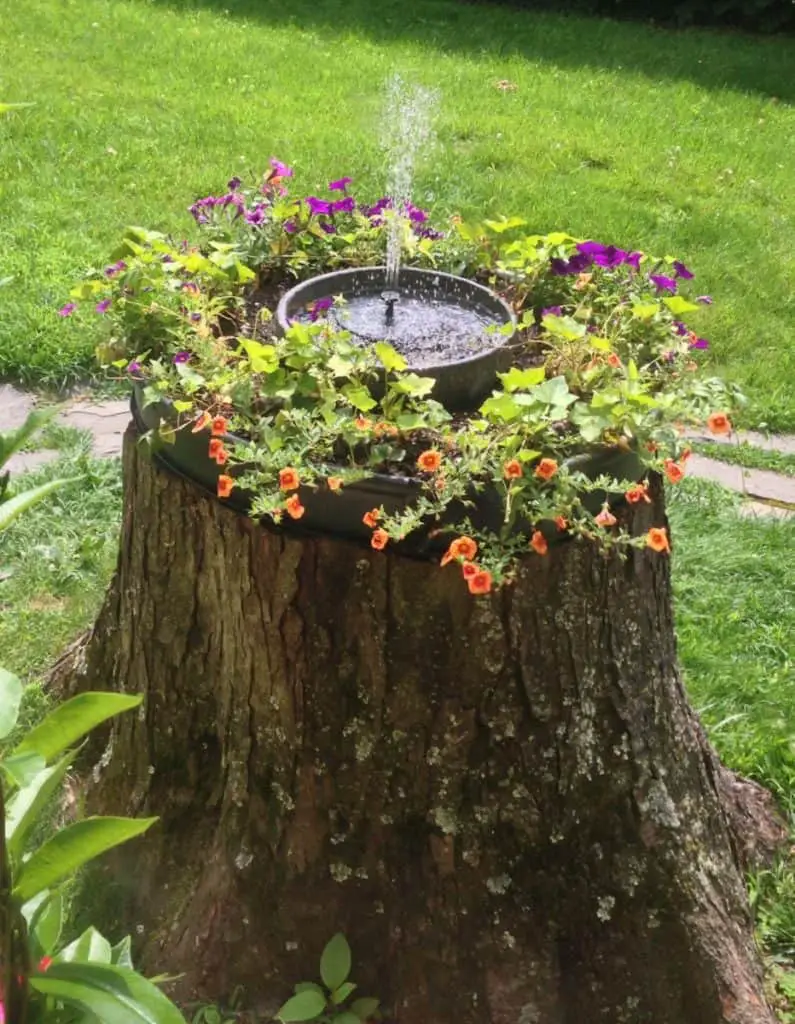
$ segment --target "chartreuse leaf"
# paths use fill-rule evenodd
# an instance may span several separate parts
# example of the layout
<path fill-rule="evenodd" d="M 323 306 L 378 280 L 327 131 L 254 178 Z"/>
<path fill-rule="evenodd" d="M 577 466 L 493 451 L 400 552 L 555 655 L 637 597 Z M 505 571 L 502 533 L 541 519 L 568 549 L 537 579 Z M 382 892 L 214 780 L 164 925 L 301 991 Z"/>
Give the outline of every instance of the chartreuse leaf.
<path fill-rule="evenodd" d="M 29 731 L 16 749 L 15 754 L 32 752 L 39 754 L 47 761 L 72 746 L 98 725 L 119 713 L 138 707 L 142 700 L 142 696 L 90 691 L 70 699 L 50 712 L 40 724 Z"/>
<path fill-rule="evenodd" d="M 687 300 L 680 296 L 673 296 L 662 299 L 664 303 L 674 315 L 681 315 L 690 312 L 698 311 L 699 306 Z"/>
<path fill-rule="evenodd" d="M 285 1024 L 296 1024 L 317 1019 L 324 1012 L 326 1001 L 323 994 L 312 990 L 307 990 L 293 996 L 281 1007 L 276 1016 L 277 1020 L 281 1021 Z"/>
<path fill-rule="evenodd" d="M 112 817 L 91 817 L 75 823 L 57 833 L 36 850 L 20 868 L 13 893 L 16 898 L 26 901 L 43 890 L 49 888 L 95 857 L 147 831 L 157 819 L 132 819 Z"/>
<path fill-rule="evenodd" d="M 118 965 L 73 962 L 69 963 L 53 963 L 45 973 L 34 973 L 29 979 L 30 986 L 35 991 L 54 1000 L 76 1008 L 105 1024 L 185 1024 L 183 1016 L 170 1000 L 151 982 L 132 970 Z"/>
<path fill-rule="evenodd" d="M 12 860 L 17 862 L 21 860 L 26 839 L 37 822 L 41 813 L 60 786 L 69 766 L 70 758 L 65 757 L 51 767 L 45 768 L 29 782 L 15 793 L 8 803 L 6 810 L 5 830 L 7 849 Z"/>
<path fill-rule="evenodd" d="M 354 1001 L 349 1008 L 351 1013 L 355 1014 L 360 1021 L 367 1021 L 376 1013 L 379 1007 L 379 999 L 370 997 L 363 997 Z"/>
<path fill-rule="evenodd" d="M 352 385 L 347 385 L 342 389 L 342 393 L 350 404 L 356 409 L 361 412 L 366 412 L 374 408 L 378 404 L 372 396 L 367 388 L 362 385 Z"/>
<path fill-rule="evenodd" d="M 13 755 L 0 761 L 0 768 L 12 787 L 20 787 L 25 785 L 29 782 L 41 771 L 45 768 L 46 763 L 40 755 L 33 753 Z"/>
<path fill-rule="evenodd" d="M 407 363 L 405 359 L 391 346 L 384 342 L 377 342 L 374 346 L 375 352 L 377 357 L 384 367 L 387 372 L 402 371 L 406 369 Z"/>
<path fill-rule="evenodd" d="M 72 962 L 77 963 L 97 963 L 108 964 L 112 963 L 113 953 L 110 942 L 96 930 L 93 926 L 89 926 L 80 936 L 58 953 L 54 960 L 58 963 Z"/>
<path fill-rule="evenodd" d="M 572 317 L 562 317 L 551 314 L 544 316 L 542 321 L 543 325 L 550 333 L 571 341 L 579 339 L 585 336 L 587 328 L 585 324 L 573 319 Z"/>
<path fill-rule="evenodd" d="M 347 979 L 350 973 L 352 960 L 350 946 L 342 933 L 337 933 L 327 944 L 322 953 L 320 963 L 320 972 L 322 981 L 331 992 L 337 990 Z"/>
<path fill-rule="evenodd" d="M 46 896 L 42 907 L 35 914 L 32 924 L 32 931 L 42 956 L 51 956 L 59 941 L 63 925 L 63 900 L 59 891 Z"/>
<path fill-rule="evenodd" d="M 659 303 L 638 303 L 632 306 L 632 315 L 640 319 L 649 319 L 659 312 Z"/>
<path fill-rule="evenodd" d="M 0 667 L 0 740 L 8 735 L 16 725 L 23 689 L 21 682 L 16 676 Z"/>
<path fill-rule="evenodd" d="M 532 387 L 538 385 L 544 380 L 545 374 L 545 368 L 543 366 L 524 369 L 513 367 L 507 372 L 498 374 L 505 390 L 511 392 L 521 389 Z"/>

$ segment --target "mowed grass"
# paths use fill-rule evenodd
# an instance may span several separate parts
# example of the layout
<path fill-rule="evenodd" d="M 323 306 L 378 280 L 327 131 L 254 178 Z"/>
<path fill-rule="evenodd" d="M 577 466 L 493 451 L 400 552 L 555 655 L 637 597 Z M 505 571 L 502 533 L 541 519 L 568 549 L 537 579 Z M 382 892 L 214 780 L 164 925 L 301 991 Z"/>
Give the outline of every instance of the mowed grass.
<path fill-rule="evenodd" d="M 56 317 L 75 276 L 101 262 L 126 224 L 141 224 L 182 233 L 191 228 L 185 207 L 197 196 L 222 187 L 231 174 L 260 171 L 273 153 L 295 165 L 297 190 L 322 191 L 331 176 L 353 174 L 360 192 L 372 198 L 384 190 L 385 173 L 379 144 L 384 82 L 393 74 L 439 89 L 438 144 L 419 170 L 415 199 L 442 214 L 522 214 L 540 231 L 563 228 L 582 236 L 683 257 L 697 272 L 696 286 L 717 300 L 693 324 L 712 341 L 714 363 L 751 393 L 748 422 L 795 428 L 793 196 L 795 192 L 794 40 L 701 31 L 681 32 L 445 0 L 291 0 L 225 0 L 203 6 L 140 0 L 0 0 L 0 100 L 36 103 L 0 120 L 0 277 L 14 275 L 11 286 L 0 291 L 0 374 L 53 386 L 90 371 L 96 332 Z M 512 92 L 496 88 L 502 79 L 516 87 Z"/>

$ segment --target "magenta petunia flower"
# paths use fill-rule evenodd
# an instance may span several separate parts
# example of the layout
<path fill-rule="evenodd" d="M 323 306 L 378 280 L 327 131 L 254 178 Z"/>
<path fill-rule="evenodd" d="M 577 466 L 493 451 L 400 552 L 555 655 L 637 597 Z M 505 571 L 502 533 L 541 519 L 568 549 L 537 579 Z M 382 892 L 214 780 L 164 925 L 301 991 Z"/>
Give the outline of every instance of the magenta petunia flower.
<path fill-rule="evenodd" d="M 108 298 L 97 303 L 95 307 L 95 311 L 99 314 L 103 314 L 107 312 L 111 304 L 111 300 L 112 299 Z"/>
<path fill-rule="evenodd" d="M 694 279 L 694 274 L 680 261 L 674 261 L 673 266 L 676 277 L 687 280 Z"/>
<path fill-rule="evenodd" d="M 320 222 L 320 227 L 327 235 L 334 234 L 337 232 L 335 225 L 327 222 Z"/>
<path fill-rule="evenodd" d="M 628 254 L 624 262 L 633 269 L 638 270 L 643 254 L 639 251 L 634 251 Z"/>
<path fill-rule="evenodd" d="M 115 263 L 105 268 L 104 274 L 108 279 L 112 278 L 122 271 L 126 269 L 127 265 L 125 261 L 120 260 Z"/>
<path fill-rule="evenodd" d="M 348 196 L 343 199 L 334 201 L 330 204 L 330 211 L 332 214 L 341 212 L 348 213 L 353 212 L 355 208 L 355 201 L 352 196 Z"/>
<path fill-rule="evenodd" d="M 353 180 L 350 176 L 346 176 L 339 179 L 329 182 L 328 187 L 330 191 L 341 191 L 345 192 Z"/>
<path fill-rule="evenodd" d="M 289 234 L 295 233 L 298 229 L 297 224 L 293 220 L 289 220 L 284 222 L 283 227 L 284 231 Z"/>
<path fill-rule="evenodd" d="M 136 373 L 140 372 L 141 368 L 141 364 L 137 361 L 131 361 L 126 368 L 128 373 Z"/>
<path fill-rule="evenodd" d="M 420 208 L 419 208 L 410 204 L 405 208 L 409 219 L 413 223 L 418 224 L 426 222 L 428 219 L 428 213 Z"/>
<path fill-rule="evenodd" d="M 237 176 L 233 176 L 227 183 L 227 187 L 230 192 L 235 192 L 239 188 L 242 183 L 241 179 Z"/>
<path fill-rule="evenodd" d="M 305 199 L 311 215 L 322 215 L 331 213 L 331 203 L 314 196 L 310 196 Z"/>
<path fill-rule="evenodd" d="M 272 169 L 277 177 L 293 177 L 293 169 L 276 158 L 274 156 L 270 161 L 270 165 Z"/>
<path fill-rule="evenodd" d="M 541 314 L 542 318 L 549 315 L 560 316 L 562 315 L 562 306 L 553 306 L 542 309 Z"/>
<path fill-rule="evenodd" d="M 707 305 L 711 305 L 714 301 L 712 297 L 708 295 L 704 295 L 696 297 L 696 302 L 702 304 Z"/>
<path fill-rule="evenodd" d="M 709 349 L 710 345 L 708 340 L 701 338 L 696 337 L 696 338 L 690 341 L 689 346 L 692 349 L 705 350 Z"/>
<path fill-rule="evenodd" d="M 656 287 L 658 291 L 668 291 L 675 294 L 677 290 L 677 284 L 675 279 L 662 275 L 649 275 L 649 279 Z"/>
<path fill-rule="evenodd" d="M 443 233 L 429 227 L 422 228 L 418 226 L 415 226 L 416 235 L 421 238 L 426 238 L 434 241 L 439 240 L 445 237 Z"/>
<path fill-rule="evenodd" d="M 553 258 L 550 262 L 550 266 L 553 274 L 561 276 L 578 274 L 584 272 L 591 266 L 593 261 L 591 256 L 586 253 L 575 253 L 568 261 L 558 258 Z"/>
<path fill-rule="evenodd" d="M 689 332 L 687 327 L 682 321 L 674 321 L 673 326 L 676 334 L 680 336 L 686 336 Z"/>
<path fill-rule="evenodd" d="M 316 321 L 321 315 L 329 310 L 333 304 L 333 297 L 324 297 L 314 301 L 309 308 L 309 313 L 311 321 Z"/>
<path fill-rule="evenodd" d="M 67 317 L 71 315 L 77 308 L 77 304 L 73 302 L 69 302 L 62 307 L 58 311 L 58 315 L 62 317 Z"/>
<path fill-rule="evenodd" d="M 258 226 L 262 225 L 266 218 L 266 208 L 264 204 L 259 203 L 249 212 L 245 213 L 245 221 L 253 226 Z"/>
<path fill-rule="evenodd" d="M 176 365 L 183 364 L 187 363 L 190 359 L 190 353 L 186 351 L 180 351 L 173 356 L 172 362 Z"/>

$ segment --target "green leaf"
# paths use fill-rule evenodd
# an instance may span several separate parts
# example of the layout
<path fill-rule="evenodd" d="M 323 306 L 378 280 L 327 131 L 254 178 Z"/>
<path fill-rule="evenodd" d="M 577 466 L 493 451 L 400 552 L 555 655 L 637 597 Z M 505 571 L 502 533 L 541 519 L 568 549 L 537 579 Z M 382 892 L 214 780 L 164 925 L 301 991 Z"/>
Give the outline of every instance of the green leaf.
<path fill-rule="evenodd" d="M 372 409 L 378 404 L 365 386 L 352 384 L 343 387 L 342 392 L 349 403 L 356 409 L 362 412 L 366 412 Z"/>
<path fill-rule="evenodd" d="M 512 367 L 508 372 L 498 374 L 506 391 L 510 392 L 535 386 L 539 384 L 544 380 L 545 374 L 545 368 L 542 366 L 523 369 Z"/>
<path fill-rule="evenodd" d="M 180 413 L 189 411 L 193 406 L 193 402 L 186 400 L 177 400 L 179 399 L 173 401 L 173 406 L 176 412 Z"/>
<path fill-rule="evenodd" d="M 41 756 L 35 753 L 12 755 L 0 762 L 0 768 L 13 787 L 20 787 L 25 785 L 29 782 L 41 771 L 46 767 L 46 762 Z"/>
<path fill-rule="evenodd" d="M 401 371 L 405 370 L 408 364 L 404 358 L 390 345 L 385 342 L 377 342 L 374 346 L 375 353 L 387 372 Z"/>
<path fill-rule="evenodd" d="M 376 1013 L 379 1007 L 379 999 L 370 997 L 364 997 L 356 1000 L 352 1003 L 349 1009 L 361 1021 L 367 1021 Z"/>
<path fill-rule="evenodd" d="M 687 300 L 680 296 L 673 296 L 662 299 L 664 303 L 674 315 L 681 315 L 690 312 L 698 311 L 699 306 Z"/>
<path fill-rule="evenodd" d="M 546 404 L 565 407 L 576 400 L 576 396 L 570 393 L 565 377 L 558 376 L 545 381 L 530 393 L 536 401 Z"/>
<path fill-rule="evenodd" d="M 416 397 L 424 397 L 431 393 L 435 385 L 435 379 L 430 377 L 421 377 L 413 373 L 408 373 L 392 383 L 391 387 L 394 391 Z"/>
<path fill-rule="evenodd" d="M 509 218 L 503 217 L 499 221 L 491 220 L 484 220 L 484 224 L 492 231 L 499 234 L 518 227 L 526 226 L 527 222 L 523 219 L 519 217 L 513 217 Z"/>
<path fill-rule="evenodd" d="M 646 320 L 651 318 L 658 312 L 660 308 L 658 303 L 638 303 L 632 306 L 632 314 L 637 318 Z"/>
<path fill-rule="evenodd" d="M 500 420 L 506 422 L 516 419 L 519 415 L 521 411 L 520 406 L 515 399 L 508 394 L 502 394 L 493 396 L 485 401 L 480 408 L 481 414 L 493 420 Z"/>
<path fill-rule="evenodd" d="M 254 340 L 247 339 L 242 341 L 242 347 L 249 358 L 252 370 L 257 373 L 264 373 L 269 374 L 275 372 L 279 366 L 279 358 L 276 348 L 272 345 L 267 345 Z"/>
<path fill-rule="evenodd" d="M 111 962 L 115 965 L 123 967 L 133 968 L 133 963 L 131 949 L 131 937 L 127 935 L 111 949 Z"/>
<path fill-rule="evenodd" d="M 93 926 L 89 926 L 79 937 L 59 952 L 53 960 L 58 963 L 86 963 L 90 962 L 108 964 L 112 962 L 112 948 L 110 942 L 97 930 Z"/>
<path fill-rule="evenodd" d="M 43 498 L 68 483 L 81 478 L 73 477 L 53 480 L 15 495 L 0 505 L 0 532 L 6 529 L 14 519 Z"/>
<path fill-rule="evenodd" d="M 351 373 L 355 365 L 353 361 L 345 358 L 337 352 L 328 359 L 326 364 L 335 377 L 342 378 L 350 377 Z"/>
<path fill-rule="evenodd" d="M 351 967 L 351 952 L 350 947 L 343 933 L 337 933 L 326 945 L 321 955 L 320 966 L 321 979 L 328 989 L 332 992 L 340 987 L 348 978 Z"/>
<path fill-rule="evenodd" d="M 63 925 L 63 901 L 60 893 L 56 892 L 49 896 L 34 917 L 31 930 L 39 947 L 42 956 L 50 956 L 57 947 Z"/>
<path fill-rule="evenodd" d="M 151 982 L 128 968 L 107 964 L 53 963 L 45 974 L 33 974 L 28 981 L 34 991 L 92 1015 L 104 1024 L 185 1024 L 183 1016 L 169 999 Z"/>
<path fill-rule="evenodd" d="M 324 996 L 314 991 L 305 991 L 291 997 L 279 1010 L 276 1017 L 285 1024 L 298 1024 L 302 1022 L 315 1020 L 323 1013 L 326 1003 Z"/>
<path fill-rule="evenodd" d="M 0 667 L 0 740 L 10 733 L 16 725 L 23 689 L 21 682 L 16 676 Z"/>
<path fill-rule="evenodd" d="M 561 317 L 550 314 L 543 317 L 542 324 L 550 333 L 568 340 L 576 340 L 585 336 L 587 328 L 585 324 L 578 321 L 570 317 Z"/>
<path fill-rule="evenodd" d="M 325 991 L 321 986 L 313 982 L 299 982 L 294 985 L 295 994 L 307 991 L 313 991 L 318 993 L 325 998 Z"/>
<path fill-rule="evenodd" d="M 112 817 L 92 817 L 75 823 L 59 832 L 43 844 L 20 868 L 13 893 L 19 899 L 25 901 L 68 876 L 84 864 L 110 849 L 140 835 L 149 829 L 157 819 L 132 819 Z"/>
<path fill-rule="evenodd" d="M 8 852 L 14 862 L 21 861 L 27 839 L 31 831 L 36 824 L 41 813 L 48 805 L 52 796 L 60 787 L 70 763 L 70 758 L 66 757 L 52 766 L 43 770 L 28 783 L 17 791 L 8 803 L 6 811 L 5 833 Z"/>
<path fill-rule="evenodd" d="M 356 1014 L 349 1010 L 347 1010 L 337 1014 L 331 1018 L 331 1024 L 360 1024 L 360 1018 Z"/>
<path fill-rule="evenodd" d="M 90 691 L 70 699 L 50 712 L 41 723 L 30 731 L 16 748 L 15 754 L 32 752 L 40 754 L 48 761 L 73 745 L 101 723 L 118 714 L 138 707 L 142 700 L 142 696 Z"/>
<path fill-rule="evenodd" d="M 335 1005 L 339 1005 L 346 1001 L 357 987 L 355 983 L 346 981 L 331 993 L 331 997 L 332 1001 Z"/>
<path fill-rule="evenodd" d="M 396 419 L 396 424 L 401 431 L 407 431 L 421 428 L 427 425 L 426 417 L 418 413 L 402 413 Z"/>

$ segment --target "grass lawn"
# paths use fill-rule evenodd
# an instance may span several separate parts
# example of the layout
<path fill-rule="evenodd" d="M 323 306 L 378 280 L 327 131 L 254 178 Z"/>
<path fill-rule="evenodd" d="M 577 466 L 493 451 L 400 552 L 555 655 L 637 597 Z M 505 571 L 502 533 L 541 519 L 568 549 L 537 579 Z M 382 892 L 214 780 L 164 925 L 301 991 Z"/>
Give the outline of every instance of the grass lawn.
<path fill-rule="evenodd" d="M 322 190 L 329 177 L 350 174 L 374 197 L 383 190 L 384 170 L 378 142 L 383 82 L 394 72 L 440 89 L 439 144 L 420 172 L 415 199 L 445 213 L 524 213 L 538 230 L 566 228 L 579 235 L 682 256 L 696 270 L 699 289 L 717 300 L 693 325 L 712 339 L 715 362 L 752 395 L 747 422 L 794 429 L 795 315 L 792 196 L 795 192 L 795 41 L 705 31 L 677 33 L 646 27 L 438 0 L 290 0 L 227 0 L 197 4 L 151 0 L 0 0 L 0 100 L 36 103 L 0 120 L 0 277 L 15 277 L 0 295 L 0 374 L 52 386 L 89 371 L 94 338 L 56 315 L 74 277 L 103 258 L 126 223 L 188 231 L 187 206 L 196 196 L 218 188 L 234 173 L 259 171 L 273 153 L 296 165 L 299 189 Z M 503 78 L 516 85 L 515 92 L 495 88 Z"/>

